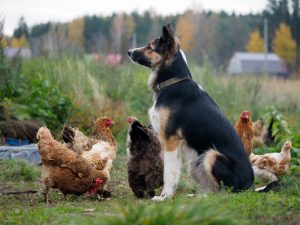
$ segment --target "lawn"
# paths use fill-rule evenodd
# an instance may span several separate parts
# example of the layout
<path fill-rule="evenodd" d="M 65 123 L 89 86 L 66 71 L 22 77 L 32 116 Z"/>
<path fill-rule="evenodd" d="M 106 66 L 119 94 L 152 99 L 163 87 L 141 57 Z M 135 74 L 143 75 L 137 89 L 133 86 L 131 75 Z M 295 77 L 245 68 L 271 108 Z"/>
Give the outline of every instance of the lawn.
<path fill-rule="evenodd" d="M 175 197 L 162 203 L 136 199 L 133 195 L 128 185 L 126 167 L 126 158 L 125 154 L 119 154 L 115 163 L 112 175 L 111 187 L 114 196 L 107 200 L 97 200 L 90 196 L 64 196 L 55 190 L 50 193 L 52 202 L 48 205 L 43 202 L 43 196 L 39 194 L 0 194 L 0 218 L 1 224 L 299 224 L 300 218 L 300 176 L 289 173 L 281 178 L 281 182 L 288 186 L 279 192 L 257 193 L 250 190 L 236 194 L 224 191 L 203 197 L 200 193 L 200 189 L 184 171 Z M 12 191 L 41 190 L 40 179 L 40 167 L 26 164 L 20 161 L 0 160 L 0 189 L 1 193 Z M 196 193 L 195 197 L 188 197 L 192 193 Z"/>

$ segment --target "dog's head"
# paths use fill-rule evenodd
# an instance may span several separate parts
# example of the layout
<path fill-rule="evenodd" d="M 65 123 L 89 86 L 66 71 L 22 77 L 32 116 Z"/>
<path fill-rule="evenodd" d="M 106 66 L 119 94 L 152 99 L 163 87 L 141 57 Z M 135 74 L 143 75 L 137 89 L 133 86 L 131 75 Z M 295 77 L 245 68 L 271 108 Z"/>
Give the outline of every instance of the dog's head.
<path fill-rule="evenodd" d="M 162 31 L 161 37 L 152 40 L 144 47 L 132 49 L 131 48 L 128 52 L 129 57 L 135 62 L 150 68 L 154 70 L 156 68 L 163 63 L 167 64 L 171 62 L 176 54 L 179 50 L 179 42 L 177 37 L 175 37 L 174 32 L 170 24 L 163 26 Z"/>

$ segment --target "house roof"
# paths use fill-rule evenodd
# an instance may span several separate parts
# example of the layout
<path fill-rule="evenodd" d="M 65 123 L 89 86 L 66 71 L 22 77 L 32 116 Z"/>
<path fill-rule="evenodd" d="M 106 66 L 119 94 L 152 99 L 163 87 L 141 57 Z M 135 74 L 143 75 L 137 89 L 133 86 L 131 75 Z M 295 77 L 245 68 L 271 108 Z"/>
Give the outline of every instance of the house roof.
<path fill-rule="evenodd" d="M 17 56 L 18 55 L 22 57 L 29 58 L 31 57 L 31 50 L 27 48 L 4 48 L 4 54 L 9 58 L 13 58 Z"/>
<path fill-rule="evenodd" d="M 287 71 L 285 63 L 281 60 L 279 56 L 274 53 L 268 53 L 267 56 L 267 62 L 264 53 L 256 53 L 240 52 L 236 52 L 231 59 L 228 68 L 228 72 L 231 74 L 243 73 L 252 74 L 258 74 L 268 72 L 266 73 L 275 74 L 285 74 Z"/>
<path fill-rule="evenodd" d="M 265 59 L 265 54 L 263 53 L 256 53 L 240 52 L 236 52 L 233 57 L 235 57 L 241 60 L 254 61 L 264 61 Z M 267 55 L 268 61 L 281 61 L 280 57 L 274 53 L 268 53 Z"/>

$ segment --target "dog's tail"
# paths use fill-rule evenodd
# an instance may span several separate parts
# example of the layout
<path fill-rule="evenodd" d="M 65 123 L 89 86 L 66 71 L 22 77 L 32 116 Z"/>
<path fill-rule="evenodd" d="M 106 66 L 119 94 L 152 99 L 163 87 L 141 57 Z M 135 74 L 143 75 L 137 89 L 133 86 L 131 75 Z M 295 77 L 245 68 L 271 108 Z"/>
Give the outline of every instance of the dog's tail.
<path fill-rule="evenodd" d="M 255 189 L 255 192 L 259 192 L 263 193 L 264 191 L 264 193 L 272 191 L 278 192 L 279 191 L 286 187 L 286 185 L 278 182 L 279 181 L 276 181 L 272 182 L 269 184 L 265 186 L 261 187 Z"/>

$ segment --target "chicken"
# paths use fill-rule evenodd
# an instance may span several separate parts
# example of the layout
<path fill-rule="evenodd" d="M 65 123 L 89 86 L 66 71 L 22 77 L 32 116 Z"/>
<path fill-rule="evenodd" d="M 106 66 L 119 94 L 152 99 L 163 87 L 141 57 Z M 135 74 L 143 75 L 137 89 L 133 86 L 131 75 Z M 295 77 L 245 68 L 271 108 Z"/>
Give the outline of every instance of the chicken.
<path fill-rule="evenodd" d="M 113 120 L 111 118 L 107 117 L 100 117 L 99 119 L 98 117 L 94 123 L 92 130 L 92 137 L 98 140 L 102 140 L 103 141 L 108 142 L 113 149 L 116 154 L 117 150 L 117 144 L 115 139 L 112 133 L 111 127 L 115 124 Z M 113 160 L 115 157 L 114 155 L 114 157 Z"/>
<path fill-rule="evenodd" d="M 252 127 L 252 123 L 250 115 L 251 114 L 247 111 L 245 111 L 241 113 L 241 114 L 235 125 L 235 129 L 241 140 L 243 144 L 245 150 L 248 155 L 250 155 L 252 151 L 253 147 L 253 137 L 254 135 Z"/>
<path fill-rule="evenodd" d="M 110 174 L 113 164 L 112 166 L 113 161 L 116 157 L 117 146 L 116 141 L 112 133 L 111 128 L 114 124 L 113 119 L 106 117 L 102 117 L 97 119 L 94 123 L 92 131 L 92 137 L 88 137 L 82 133 L 79 129 L 66 126 L 65 127 L 62 134 L 64 140 L 71 149 L 81 155 L 86 159 L 97 169 L 103 170 L 108 176 L 110 179 Z M 107 189 L 107 183 L 104 184 L 105 189 L 104 193 L 104 197 L 108 197 L 111 195 Z"/>
<path fill-rule="evenodd" d="M 127 168 L 128 172 L 128 179 L 130 187 L 135 195 L 135 196 L 139 198 L 150 197 L 152 198 L 155 194 L 155 189 L 163 185 L 163 166 L 162 151 L 162 147 L 154 130 L 150 128 L 143 125 L 133 117 L 129 117 L 127 121 L 131 124 L 129 128 L 128 133 L 127 144 L 128 148 L 127 152 L 128 156 Z"/>
<path fill-rule="evenodd" d="M 80 195 L 87 192 L 94 193 L 102 190 L 104 182 L 107 182 L 108 178 L 107 174 L 94 168 L 88 161 L 53 138 L 49 130 L 45 127 L 41 127 L 37 133 L 38 147 L 42 162 L 43 163 L 42 168 L 41 178 L 44 189 L 43 193 L 46 201 L 48 202 L 48 192 L 50 188 L 58 188 L 64 195 L 69 194 L 75 194 Z"/>
<path fill-rule="evenodd" d="M 263 147 L 265 145 L 264 142 L 264 136 L 265 136 L 267 132 L 265 128 L 264 127 L 264 122 L 260 119 L 254 122 L 253 123 L 253 129 L 254 133 L 253 146 L 256 147 Z"/>
<path fill-rule="evenodd" d="M 81 132 L 78 128 L 73 128 L 69 126 L 65 126 L 62 135 L 64 140 L 67 144 L 68 149 L 69 148 L 80 155 L 84 158 L 88 160 L 95 168 L 99 170 L 103 170 L 106 166 L 107 162 L 109 158 L 113 157 L 111 154 L 112 150 L 111 146 L 106 142 L 98 140 L 88 137 Z"/>
<path fill-rule="evenodd" d="M 266 145 L 270 145 L 274 140 L 274 138 L 272 134 L 273 118 L 267 128 L 265 128 L 264 123 L 262 119 L 260 119 L 254 122 L 253 121 L 254 138 L 253 143 L 253 147 L 262 147 Z"/>
<path fill-rule="evenodd" d="M 288 171 L 289 167 L 289 163 L 291 160 L 291 152 L 292 144 L 290 141 L 286 141 L 283 146 L 280 152 L 281 153 L 268 153 L 261 155 L 256 155 L 252 153 L 250 156 L 250 161 L 251 161 L 255 176 L 268 181 L 273 182 L 278 180 L 277 176 L 283 175 L 284 174 Z"/>

